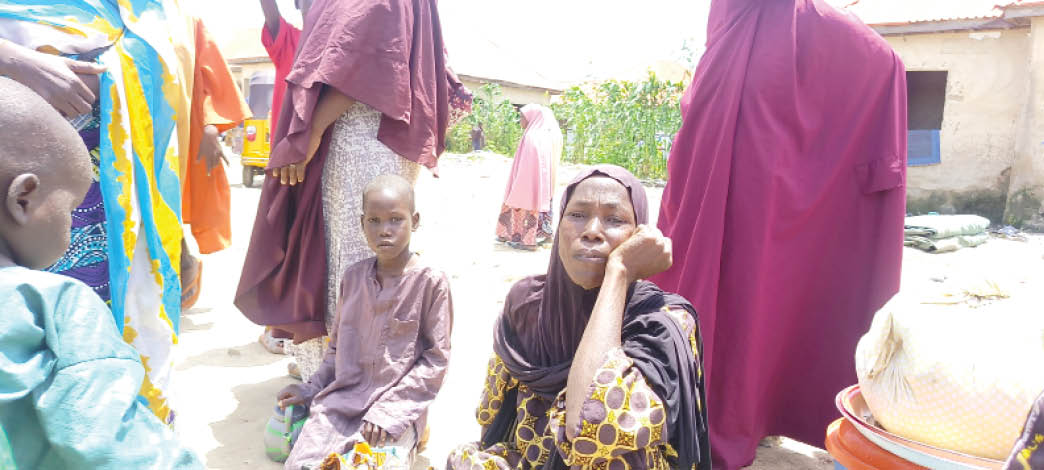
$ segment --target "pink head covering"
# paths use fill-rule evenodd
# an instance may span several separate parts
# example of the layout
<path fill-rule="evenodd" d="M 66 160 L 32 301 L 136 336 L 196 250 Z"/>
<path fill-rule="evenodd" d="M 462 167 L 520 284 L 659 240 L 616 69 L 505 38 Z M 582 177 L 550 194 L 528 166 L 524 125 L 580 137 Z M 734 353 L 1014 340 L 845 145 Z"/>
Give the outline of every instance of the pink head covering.
<path fill-rule="evenodd" d="M 563 142 L 561 130 L 551 109 L 539 104 L 528 104 L 522 108 L 521 113 L 528 123 L 515 155 L 511 175 L 503 202 L 510 207 L 532 211 L 549 212 L 554 189 L 552 185 L 552 170 L 562 154 Z"/>

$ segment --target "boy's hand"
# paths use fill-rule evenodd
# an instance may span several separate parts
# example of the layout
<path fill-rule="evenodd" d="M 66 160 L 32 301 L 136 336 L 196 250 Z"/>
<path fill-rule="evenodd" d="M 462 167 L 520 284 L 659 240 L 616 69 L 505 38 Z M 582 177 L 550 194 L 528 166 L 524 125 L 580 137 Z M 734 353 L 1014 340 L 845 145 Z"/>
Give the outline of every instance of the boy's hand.
<path fill-rule="evenodd" d="M 279 392 L 277 396 L 278 405 L 281 409 L 285 409 L 287 406 L 294 405 L 299 405 L 306 404 L 307 398 L 304 396 L 296 385 L 290 385 Z"/>
<path fill-rule="evenodd" d="M 389 436 L 385 430 L 374 424 L 367 421 L 363 421 L 361 432 L 362 435 L 369 445 L 374 446 L 383 446 L 387 443 Z"/>

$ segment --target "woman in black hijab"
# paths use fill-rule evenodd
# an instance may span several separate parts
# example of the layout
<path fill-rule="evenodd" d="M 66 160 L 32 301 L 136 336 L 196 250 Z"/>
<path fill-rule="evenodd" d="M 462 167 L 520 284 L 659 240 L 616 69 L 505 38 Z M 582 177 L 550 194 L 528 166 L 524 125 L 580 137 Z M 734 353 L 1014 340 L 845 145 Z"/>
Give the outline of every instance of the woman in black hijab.
<path fill-rule="evenodd" d="M 463 445 L 449 455 L 448 470 L 516 470 L 581 468 L 619 470 L 711 468 L 706 423 L 705 395 L 700 361 L 701 345 L 696 312 L 684 298 L 663 291 L 644 279 L 671 267 L 671 241 L 648 225 L 648 209 L 644 189 L 635 177 L 620 167 L 604 165 L 583 172 L 567 187 L 548 273 L 523 279 L 511 289 L 495 329 L 494 352 L 477 417 L 483 428 L 481 442 Z"/>

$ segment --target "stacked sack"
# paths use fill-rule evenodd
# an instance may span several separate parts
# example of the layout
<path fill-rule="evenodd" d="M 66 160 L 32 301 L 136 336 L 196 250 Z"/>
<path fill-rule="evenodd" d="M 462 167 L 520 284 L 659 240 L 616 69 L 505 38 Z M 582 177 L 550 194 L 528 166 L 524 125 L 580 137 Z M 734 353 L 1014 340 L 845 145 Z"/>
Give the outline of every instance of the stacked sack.
<path fill-rule="evenodd" d="M 1040 368 L 1044 361 L 1044 319 L 1039 306 L 1019 304 L 1012 300 L 998 302 L 975 308 L 967 305 L 949 306 L 921 304 L 896 297 L 876 314 L 870 330 L 859 342 L 856 353 L 856 366 L 861 392 L 877 423 L 891 433 L 940 448 L 982 457 L 1002 460 L 1007 457 L 1020 434 L 1036 398 L 1044 388 L 1044 375 Z"/>
<path fill-rule="evenodd" d="M 975 215 L 924 215 L 906 218 L 904 244 L 931 253 L 943 253 L 956 251 L 962 248 L 979 246 L 985 243 L 990 239 L 986 231 L 990 224 L 989 220 L 983 217 Z"/>

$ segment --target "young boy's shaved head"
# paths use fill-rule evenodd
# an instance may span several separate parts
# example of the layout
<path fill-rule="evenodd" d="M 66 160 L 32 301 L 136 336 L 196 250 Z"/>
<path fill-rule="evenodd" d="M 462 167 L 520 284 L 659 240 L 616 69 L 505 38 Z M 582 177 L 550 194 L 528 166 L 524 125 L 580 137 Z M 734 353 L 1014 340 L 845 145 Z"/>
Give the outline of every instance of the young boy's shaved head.
<path fill-rule="evenodd" d="M 0 77 L 0 186 L 5 190 L 16 175 L 26 173 L 36 174 L 43 180 L 66 177 L 71 174 L 78 175 L 91 172 L 91 163 L 83 142 L 76 131 L 56 110 L 41 97 L 26 86 L 5 77 Z"/>
<path fill-rule="evenodd" d="M 409 181 L 404 178 L 397 175 L 380 175 L 365 186 L 361 200 L 364 208 L 367 200 L 367 196 L 372 192 L 377 191 L 392 190 L 401 197 L 407 200 L 411 211 L 415 211 L 414 191 L 412 186 Z"/>
<path fill-rule="evenodd" d="M 89 155 L 82 140 L 72 127 L 50 104 L 30 89 L 12 80 L 0 76 L 0 204 L 0 259 L 33 269 L 43 269 L 61 257 L 70 244 L 71 214 L 82 201 L 92 182 L 92 169 Z"/>

